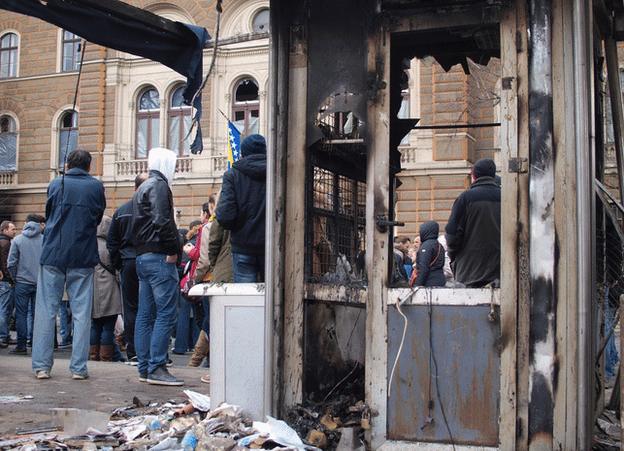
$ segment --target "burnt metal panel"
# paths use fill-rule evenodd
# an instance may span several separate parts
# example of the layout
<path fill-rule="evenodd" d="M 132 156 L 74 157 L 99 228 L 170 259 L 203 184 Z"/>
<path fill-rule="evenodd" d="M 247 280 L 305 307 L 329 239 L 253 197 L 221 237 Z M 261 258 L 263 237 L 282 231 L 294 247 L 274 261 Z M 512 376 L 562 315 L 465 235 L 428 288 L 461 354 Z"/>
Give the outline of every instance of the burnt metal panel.
<path fill-rule="evenodd" d="M 499 324 L 488 321 L 490 306 L 433 306 L 432 323 L 432 339 L 438 370 L 438 380 L 442 402 L 454 443 L 487 446 L 498 446 L 499 403 L 500 397 L 500 355 L 498 347 L 500 332 Z M 430 363 L 429 326 L 428 306 L 405 306 L 401 309 L 408 319 L 408 327 L 402 352 L 395 372 L 388 403 L 388 438 L 398 440 L 451 443 L 436 394 L 434 365 Z M 390 307 L 388 314 L 388 379 L 392 369 L 402 337 L 404 321 L 395 307 Z M 427 423 L 429 390 L 434 401 L 432 413 L 433 423 Z M 431 367 L 431 386 L 429 376 Z"/>
<path fill-rule="evenodd" d="M 305 306 L 304 347 L 304 399 L 314 402 L 322 401 L 341 380 L 345 383 L 352 383 L 358 380 L 363 381 L 365 357 L 366 319 L 366 312 L 365 305 L 350 306 L 333 303 L 324 303 L 316 301 L 306 301 Z M 350 387 L 360 392 L 352 394 L 360 399 L 364 399 L 364 385 L 355 384 Z"/>

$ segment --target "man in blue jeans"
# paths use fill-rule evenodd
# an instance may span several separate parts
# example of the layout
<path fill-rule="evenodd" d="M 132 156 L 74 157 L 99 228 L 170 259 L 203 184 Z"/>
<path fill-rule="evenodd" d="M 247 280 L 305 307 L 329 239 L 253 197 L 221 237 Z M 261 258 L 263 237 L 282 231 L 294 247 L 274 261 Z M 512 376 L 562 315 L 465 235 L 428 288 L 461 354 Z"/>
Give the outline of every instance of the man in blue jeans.
<path fill-rule="evenodd" d="M 8 347 L 9 341 L 9 323 L 13 309 L 14 299 L 14 282 L 9 271 L 7 266 L 8 258 L 11 242 L 15 235 L 16 227 L 11 221 L 3 221 L 0 225 L 0 348 L 4 348 Z"/>
<path fill-rule="evenodd" d="M 148 159 L 149 177 L 135 192 L 132 202 L 131 234 L 136 255 L 136 268 L 139 281 L 139 303 L 135 326 L 135 349 L 138 361 L 139 380 L 156 385 L 183 385 L 183 381 L 170 374 L 166 368 L 168 346 L 176 321 L 176 310 L 179 293 L 177 265 L 178 256 L 181 248 L 174 214 L 172 193 L 170 187 L 175 173 L 176 161 L 176 154 L 169 150 L 155 147 L 149 152 Z"/>
<path fill-rule="evenodd" d="M 93 296 L 93 280 L 94 268 L 99 260 L 96 238 L 96 229 L 102 218 L 106 205 L 103 183 L 89 175 L 91 164 L 91 155 L 85 150 L 75 150 L 68 155 L 65 175 L 56 178 L 49 185 L 46 206 L 46 216 L 47 220 L 37 284 L 33 337 L 32 367 L 38 379 L 49 379 L 53 363 L 53 353 L 56 315 L 65 290 L 68 294 L 72 313 L 73 335 L 73 346 L 69 369 L 74 380 L 83 380 L 88 378 L 87 364 L 90 342 L 91 316 Z"/>
<path fill-rule="evenodd" d="M 17 339 L 16 347 L 10 353 L 26 355 L 29 323 L 28 314 L 29 309 L 34 307 L 39 264 L 41 258 L 43 237 L 41 231 L 40 219 L 33 215 L 28 215 L 22 233 L 12 240 L 7 266 L 15 283 L 15 300 Z"/>
<path fill-rule="evenodd" d="M 231 231 L 231 245 L 233 261 L 233 283 L 251 283 L 264 281 L 266 181 L 266 143 L 264 137 L 256 134 L 246 137 L 241 144 L 241 159 L 235 162 L 229 170 L 224 174 L 222 189 L 216 212 L 216 218 L 223 228 Z"/>

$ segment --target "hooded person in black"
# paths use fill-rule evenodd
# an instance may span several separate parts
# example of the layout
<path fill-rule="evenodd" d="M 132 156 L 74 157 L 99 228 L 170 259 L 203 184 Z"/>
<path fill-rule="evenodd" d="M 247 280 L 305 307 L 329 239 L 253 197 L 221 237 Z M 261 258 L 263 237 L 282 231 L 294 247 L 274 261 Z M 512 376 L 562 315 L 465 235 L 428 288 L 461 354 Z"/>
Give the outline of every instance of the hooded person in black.
<path fill-rule="evenodd" d="M 471 175 L 472 179 L 472 186 L 457 198 L 453 206 L 446 228 L 447 249 L 456 280 L 468 287 L 475 288 L 482 287 L 493 282 L 497 282 L 500 277 L 500 255 L 501 189 L 496 180 L 496 167 L 494 161 L 490 159 L 481 159 L 474 164 Z"/>
<path fill-rule="evenodd" d="M 434 221 L 428 221 L 420 225 L 419 234 L 421 243 L 416 256 L 416 264 L 417 276 L 414 283 L 415 286 L 436 287 L 443 287 L 446 283 L 446 278 L 444 274 L 445 252 L 442 245 L 438 242 L 439 224 Z"/>
<path fill-rule="evenodd" d="M 266 143 L 263 136 L 255 134 L 245 138 L 241 144 L 241 152 L 242 158 L 234 163 L 231 168 L 224 174 L 222 189 L 216 212 L 216 217 L 220 225 L 225 229 L 231 231 L 231 242 L 233 262 L 233 279 L 235 283 L 252 282 L 262 282 L 264 278 L 265 228 L 266 193 Z"/>

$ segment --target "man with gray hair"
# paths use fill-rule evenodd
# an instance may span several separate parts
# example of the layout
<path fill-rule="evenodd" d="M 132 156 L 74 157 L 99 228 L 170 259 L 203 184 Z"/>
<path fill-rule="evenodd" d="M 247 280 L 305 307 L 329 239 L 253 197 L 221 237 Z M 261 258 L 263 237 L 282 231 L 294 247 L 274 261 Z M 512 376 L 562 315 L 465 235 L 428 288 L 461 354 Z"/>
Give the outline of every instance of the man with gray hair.
<path fill-rule="evenodd" d="M 177 303 L 179 295 L 177 264 L 180 248 L 179 237 L 175 221 L 172 192 L 170 188 L 175 173 L 176 161 L 176 153 L 162 148 L 154 148 L 149 152 L 148 159 L 149 177 L 136 191 L 132 200 L 132 229 L 133 245 L 136 252 L 136 268 L 139 281 L 139 302 L 135 328 L 135 346 L 138 362 L 139 380 L 156 385 L 183 385 L 183 381 L 178 379 L 169 373 L 166 367 L 168 346 L 176 321 Z"/>

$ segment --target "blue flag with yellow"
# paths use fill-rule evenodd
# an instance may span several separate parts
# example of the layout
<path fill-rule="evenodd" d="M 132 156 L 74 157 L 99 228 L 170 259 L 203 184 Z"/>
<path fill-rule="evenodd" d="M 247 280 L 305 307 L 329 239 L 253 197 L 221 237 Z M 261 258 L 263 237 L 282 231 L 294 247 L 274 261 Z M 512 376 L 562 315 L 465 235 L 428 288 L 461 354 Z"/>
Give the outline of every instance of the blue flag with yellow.
<path fill-rule="evenodd" d="M 240 145 L 241 143 L 241 136 L 240 132 L 237 128 L 232 122 L 228 120 L 228 150 L 227 154 L 228 164 L 228 169 L 238 160 L 240 159 L 241 155 Z"/>

